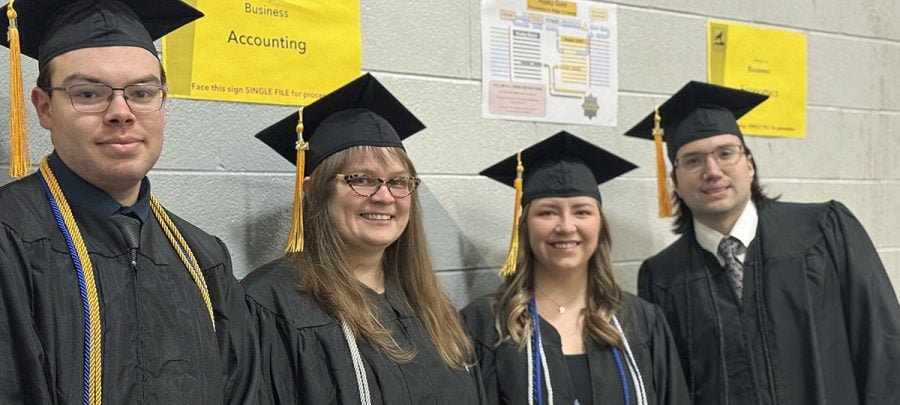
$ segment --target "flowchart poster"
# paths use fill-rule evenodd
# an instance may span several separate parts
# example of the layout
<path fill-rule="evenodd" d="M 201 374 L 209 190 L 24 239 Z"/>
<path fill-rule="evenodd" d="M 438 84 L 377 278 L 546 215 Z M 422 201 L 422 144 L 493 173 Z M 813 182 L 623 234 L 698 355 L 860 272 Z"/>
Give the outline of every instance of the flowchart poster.
<path fill-rule="evenodd" d="M 806 131 L 807 66 L 807 47 L 806 36 L 802 33 L 715 20 L 709 20 L 708 25 L 708 82 L 768 95 L 768 99 L 737 121 L 741 129 L 745 134 L 778 137 L 804 138 Z"/>
<path fill-rule="evenodd" d="M 197 99 L 292 105 L 306 105 L 359 76 L 361 69 L 361 38 L 358 0 L 186 0 L 189 4 L 202 11 L 205 16 L 163 38 L 163 63 L 169 77 L 168 86 L 170 96 Z"/>
<path fill-rule="evenodd" d="M 482 117 L 489 118 L 590 125 L 616 126 L 618 81 L 617 60 L 617 6 L 590 1 L 540 0 L 482 0 L 482 26 L 483 82 Z"/>

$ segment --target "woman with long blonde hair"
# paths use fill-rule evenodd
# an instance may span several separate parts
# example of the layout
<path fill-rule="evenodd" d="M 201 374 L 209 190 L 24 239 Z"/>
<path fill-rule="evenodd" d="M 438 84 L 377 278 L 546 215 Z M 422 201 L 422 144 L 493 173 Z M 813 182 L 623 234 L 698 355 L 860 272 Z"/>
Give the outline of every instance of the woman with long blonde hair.
<path fill-rule="evenodd" d="M 474 351 L 457 314 L 436 280 L 424 237 L 421 209 L 416 192 L 420 180 L 400 141 L 425 127 L 370 75 L 365 75 L 260 133 L 258 137 L 293 162 L 298 162 L 298 179 L 308 175 L 298 187 L 301 205 L 295 205 L 296 219 L 287 255 L 252 272 L 242 282 L 259 330 L 262 373 L 260 402 L 266 404 L 381 404 L 422 403 L 459 404 L 480 403 L 484 392 L 474 367 Z M 289 134 L 303 133 L 300 142 Z"/>
<path fill-rule="evenodd" d="M 679 361 L 668 326 L 658 308 L 620 289 L 613 276 L 610 254 L 611 246 L 610 233 L 597 185 L 635 168 L 632 164 L 566 132 L 561 132 L 480 173 L 508 185 L 516 184 L 521 216 L 514 231 L 509 257 L 501 272 L 505 277 L 494 295 L 477 299 L 461 312 L 474 340 L 489 403 L 498 404 L 688 404 L 689 399 Z"/>

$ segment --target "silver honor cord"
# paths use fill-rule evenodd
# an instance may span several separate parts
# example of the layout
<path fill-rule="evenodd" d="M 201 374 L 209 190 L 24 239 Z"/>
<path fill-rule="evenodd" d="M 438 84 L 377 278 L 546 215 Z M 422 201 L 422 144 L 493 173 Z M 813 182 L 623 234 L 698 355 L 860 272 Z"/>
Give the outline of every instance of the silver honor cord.
<path fill-rule="evenodd" d="M 622 338 L 626 356 L 627 367 L 635 386 L 636 398 L 637 405 L 647 405 L 648 403 L 646 391 L 640 370 L 636 361 L 625 334 L 616 316 L 614 314 L 612 318 L 612 323 Z"/>
<path fill-rule="evenodd" d="M 350 353 L 354 369 L 360 396 L 360 401 L 362 405 L 371 405 L 371 397 L 368 384 L 367 375 L 354 334 L 347 324 L 342 319 L 341 324 Z"/>
<path fill-rule="evenodd" d="M 534 405 L 534 373 L 533 348 L 531 339 L 529 338 L 526 343 L 527 361 L 527 366 L 529 371 L 528 388 L 529 395 L 528 398 L 528 405 Z M 553 405 L 554 401 L 553 390 L 546 358 L 545 352 L 541 343 L 539 349 L 539 353 L 541 361 L 542 374 L 544 375 L 544 380 L 547 391 L 549 405 Z M 542 341 L 539 336 L 539 340 L 542 344 Z"/>

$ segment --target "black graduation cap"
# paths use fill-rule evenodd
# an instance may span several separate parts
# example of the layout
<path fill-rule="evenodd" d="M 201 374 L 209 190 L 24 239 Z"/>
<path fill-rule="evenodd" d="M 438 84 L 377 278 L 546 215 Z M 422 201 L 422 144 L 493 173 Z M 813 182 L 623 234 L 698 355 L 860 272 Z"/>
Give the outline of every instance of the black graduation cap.
<path fill-rule="evenodd" d="M 367 73 L 301 109 L 302 119 L 302 139 L 309 144 L 304 171 L 307 175 L 325 159 L 335 153 L 348 148 L 361 145 L 403 148 L 402 140 L 424 129 L 424 124 L 417 118 L 373 76 Z M 296 145 L 298 138 L 297 126 L 299 118 L 296 112 L 254 135 L 293 164 L 297 163 Z"/>
<path fill-rule="evenodd" d="M 602 200 L 597 186 L 638 167 L 633 164 L 566 131 L 562 131 L 484 170 L 479 173 L 516 189 L 513 228 L 508 256 L 500 271 L 502 276 L 510 276 L 516 272 L 516 259 L 518 251 L 518 229 L 521 207 L 538 198 L 587 196 Z"/>
<path fill-rule="evenodd" d="M 602 200 L 597 186 L 638 167 L 629 162 L 566 131 L 562 131 L 521 151 L 521 160 L 524 166 L 523 193 L 521 205 L 525 205 L 537 198 L 552 197 L 590 196 Z M 479 173 L 512 187 L 517 175 L 517 155 L 513 155 Z"/>
<path fill-rule="evenodd" d="M 110 46 L 134 46 L 146 49 L 155 55 L 157 52 L 152 42 L 185 24 L 204 16 L 201 12 L 180 0 L 16 0 L 13 7 L 18 15 L 17 24 L 20 35 L 21 53 L 38 60 L 41 67 L 54 57 L 74 49 Z M 0 19 L 4 31 L 9 27 L 9 20 Z M 3 45 L 9 47 L 9 42 L 2 38 Z M 2 8 L 5 14 L 7 5 Z"/>
<path fill-rule="evenodd" d="M 402 140 L 424 129 L 424 125 L 372 75 L 367 73 L 274 124 L 254 135 L 297 167 L 293 216 L 288 245 L 285 251 L 292 253 L 303 251 L 302 198 L 302 183 L 304 178 L 329 156 L 354 146 L 403 147 Z"/>
<path fill-rule="evenodd" d="M 732 134 L 738 136 L 743 144 L 743 135 L 738 127 L 737 120 L 769 97 L 765 95 L 702 82 L 690 81 L 658 108 L 664 133 L 663 138 L 667 146 L 667 153 L 670 161 L 674 161 L 677 150 L 685 144 L 697 140 L 724 134 Z M 625 135 L 652 140 L 655 113 L 651 113 L 636 125 L 627 131 Z"/>

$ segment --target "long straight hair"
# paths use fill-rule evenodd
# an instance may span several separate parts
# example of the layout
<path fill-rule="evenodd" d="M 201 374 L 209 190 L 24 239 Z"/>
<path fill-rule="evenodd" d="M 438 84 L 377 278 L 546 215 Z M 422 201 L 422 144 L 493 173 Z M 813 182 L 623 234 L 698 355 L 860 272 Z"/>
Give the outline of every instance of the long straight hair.
<path fill-rule="evenodd" d="M 508 340 L 512 341 L 522 350 L 533 332 L 533 327 L 529 310 L 529 302 L 534 296 L 534 286 L 535 258 L 529 242 L 529 232 L 527 224 L 531 203 L 524 207 L 519 226 L 519 248 L 517 254 L 517 270 L 512 276 L 506 277 L 497 290 L 494 298 L 495 327 L 500 338 L 495 344 L 499 345 Z M 622 347 L 622 338 L 609 322 L 621 306 L 622 292 L 614 278 L 610 256 L 612 242 L 606 218 L 599 203 L 601 226 L 597 248 L 588 261 L 587 307 L 583 310 L 585 335 L 596 342 L 618 347 Z"/>
<path fill-rule="evenodd" d="M 328 201 L 335 197 L 334 178 L 353 162 L 365 159 L 373 159 L 385 165 L 392 159 L 399 159 L 413 177 L 417 174 L 404 149 L 391 147 L 356 146 L 341 151 L 327 158 L 311 173 L 309 186 L 304 195 L 304 233 L 307 239 L 306 251 L 289 256 L 299 274 L 300 290 L 313 296 L 327 314 L 346 323 L 354 334 L 397 363 L 410 362 L 416 355 L 415 347 L 401 348 L 396 345 L 388 330 L 378 324 L 376 310 L 365 294 L 365 286 L 356 279 L 345 257 L 346 246 L 329 216 Z M 408 224 L 398 239 L 384 250 L 382 262 L 385 279 L 397 284 L 413 311 L 421 321 L 444 363 L 455 369 L 464 369 L 471 361 L 474 350 L 457 312 L 439 286 L 427 248 L 420 205 L 416 192 L 408 196 L 411 200 Z"/>

